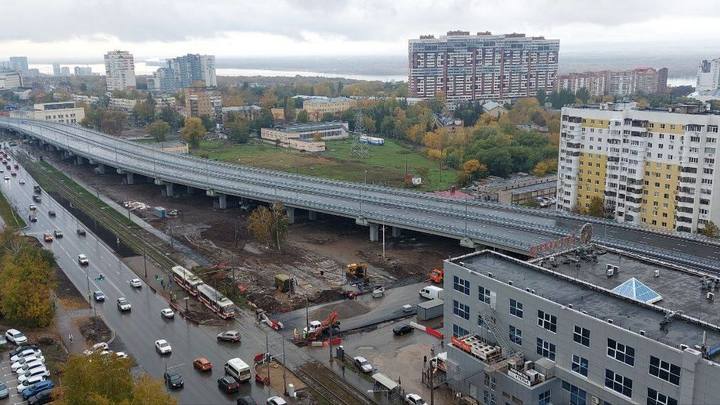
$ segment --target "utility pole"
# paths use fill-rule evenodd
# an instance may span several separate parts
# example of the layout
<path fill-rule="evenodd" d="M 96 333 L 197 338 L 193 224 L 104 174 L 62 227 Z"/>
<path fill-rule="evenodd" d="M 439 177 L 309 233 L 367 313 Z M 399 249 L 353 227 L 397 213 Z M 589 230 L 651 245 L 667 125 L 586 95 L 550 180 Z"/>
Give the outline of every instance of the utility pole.
<path fill-rule="evenodd" d="M 147 258 L 145 249 L 143 249 L 144 267 L 144 276 L 146 280 L 147 278 Z"/>
<path fill-rule="evenodd" d="M 434 368 L 431 359 L 430 364 L 430 405 L 434 405 Z M 436 359 L 436 365 L 437 363 L 438 359 L 437 361 Z"/>
<path fill-rule="evenodd" d="M 284 344 L 285 340 L 286 339 L 282 338 L 282 357 L 283 375 L 284 395 L 288 396 L 287 385 L 286 374 L 285 355 L 285 351 Z"/>
<path fill-rule="evenodd" d="M 331 365 L 333 362 L 332 348 L 333 330 L 333 324 L 329 325 L 329 339 L 328 343 L 329 351 L 329 361 Z"/>
<path fill-rule="evenodd" d="M 267 360 L 266 364 L 267 372 L 267 380 L 269 384 L 270 378 L 270 366 L 269 362 L 270 362 L 269 342 L 269 337 L 267 333 L 267 331 L 265 335 L 266 337 L 266 350 L 265 359 Z"/>
<path fill-rule="evenodd" d="M 306 312 L 306 330 L 308 334 L 310 330 L 309 327 L 309 300 L 307 296 L 306 297 L 306 308 L 305 306 Z"/>

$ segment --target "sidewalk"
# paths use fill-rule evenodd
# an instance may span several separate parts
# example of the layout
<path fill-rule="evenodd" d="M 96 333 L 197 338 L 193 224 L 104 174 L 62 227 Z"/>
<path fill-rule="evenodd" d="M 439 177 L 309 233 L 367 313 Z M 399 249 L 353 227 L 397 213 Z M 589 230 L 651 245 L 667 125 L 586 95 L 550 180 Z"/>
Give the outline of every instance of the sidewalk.
<path fill-rule="evenodd" d="M 93 316 L 92 308 L 70 309 L 64 307 L 60 300 L 56 300 L 56 306 L 57 329 L 62 341 L 63 345 L 69 353 L 73 354 L 82 353 L 87 347 L 85 340 L 75 320 L 75 319 Z M 70 340 L 71 333 L 73 337 L 72 342 Z"/>

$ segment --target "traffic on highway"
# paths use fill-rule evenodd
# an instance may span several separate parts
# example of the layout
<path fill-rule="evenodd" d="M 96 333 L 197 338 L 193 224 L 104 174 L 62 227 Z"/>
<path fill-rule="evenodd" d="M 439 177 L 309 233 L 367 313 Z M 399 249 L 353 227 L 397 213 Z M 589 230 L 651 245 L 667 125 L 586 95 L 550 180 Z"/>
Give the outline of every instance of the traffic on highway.
<path fill-rule="evenodd" d="M 220 382 L 226 373 L 224 365 L 231 359 L 244 359 L 250 363 L 256 353 L 265 351 L 265 332 L 252 324 L 241 325 L 242 318 L 216 326 L 197 326 L 172 313 L 165 299 L 150 288 L 102 241 L 86 228 L 61 205 L 40 189 L 20 165 L 16 170 L 16 176 L 9 176 L 0 183 L 0 188 L 19 214 L 30 220 L 24 232 L 37 238 L 53 253 L 58 264 L 79 291 L 84 294 L 97 312 L 114 332 L 117 338 L 108 346 L 124 350 L 134 358 L 140 369 L 157 378 L 164 379 L 169 391 L 178 396 L 181 403 L 198 404 L 235 402 L 238 397 L 251 396 L 260 403 L 275 394 L 258 385 L 246 383 L 239 384 L 237 392 L 225 393 Z M 231 329 L 239 331 L 240 339 L 236 341 L 221 341 L 216 335 Z"/>

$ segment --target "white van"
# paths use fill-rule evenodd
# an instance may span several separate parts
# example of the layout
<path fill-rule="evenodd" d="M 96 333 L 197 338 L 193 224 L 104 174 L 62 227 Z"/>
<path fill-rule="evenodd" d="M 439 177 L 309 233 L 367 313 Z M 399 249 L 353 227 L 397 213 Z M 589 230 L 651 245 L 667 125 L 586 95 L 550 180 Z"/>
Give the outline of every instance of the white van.
<path fill-rule="evenodd" d="M 442 299 L 443 288 L 437 287 L 438 286 L 429 285 L 419 290 L 419 295 L 424 298 L 432 300 L 433 299 Z"/>
<path fill-rule="evenodd" d="M 239 382 L 243 382 L 251 380 L 251 375 L 250 366 L 239 358 L 233 358 L 225 362 L 224 369 L 227 374 L 231 376 Z"/>

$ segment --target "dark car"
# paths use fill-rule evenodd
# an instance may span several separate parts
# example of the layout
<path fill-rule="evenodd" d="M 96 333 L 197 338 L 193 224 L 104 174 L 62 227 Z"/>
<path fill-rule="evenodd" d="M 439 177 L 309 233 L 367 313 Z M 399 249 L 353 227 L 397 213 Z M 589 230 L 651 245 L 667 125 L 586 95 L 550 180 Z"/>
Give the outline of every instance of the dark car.
<path fill-rule="evenodd" d="M 394 328 L 393 329 L 393 334 L 396 336 L 400 336 L 412 333 L 414 328 L 409 325 L 405 324 L 407 325 L 401 325 Z"/>
<path fill-rule="evenodd" d="M 167 386 L 172 389 L 178 389 L 183 387 L 184 383 L 182 375 L 176 372 L 169 371 L 164 373 L 164 379 Z"/>
<path fill-rule="evenodd" d="M 218 387 L 222 392 L 227 393 L 234 393 L 239 391 L 240 384 L 233 378 L 229 376 L 225 376 L 218 379 Z"/>
<path fill-rule="evenodd" d="M 93 294 L 94 300 L 97 302 L 104 302 L 105 300 L 105 296 L 103 292 L 98 290 L 99 291 L 94 291 Z"/>
<path fill-rule="evenodd" d="M 52 210 L 50 210 L 49 212 L 48 210 L 48 214 L 50 217 L 54 217 L 56 216 L 56 212 Z"/>
<path fill-rule="evenodd" d="M 86 236 L 86 231 L 84 229 L 80 228 L 76 229 L 77 235 L 82 236 Z"/>
<path fill-rule="evenodd" d="M 241 396 L 243 397 L 238 398 L 236 403 L 238 404 L 236 405 L 257 405 L 257 403 L 252 397 L 248 396 Z"/>
<path fill-rule="evenodd" d="M 53 401 L 52 394 L 53 389 L 45 389 L 28 398 L 28 405 L 40 405 L 49 403 Z"/>
<path fill-rule="evenodd" d="M 6 384 L 0 383 L 0 399 L 4 399 L 9 397 L 9 389 Z"/>
<path fill-rule="evenodd" d="M 42 391 L 48 390 L 52 390 L 54 387 L 54 383 L 50 380 L 44 380 L 34 384 L 22 391 L 22 395 L 23 399 L 27 400 L 29 398 Z"/>

